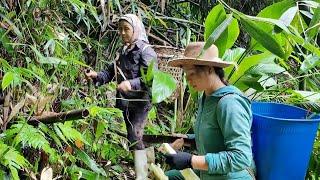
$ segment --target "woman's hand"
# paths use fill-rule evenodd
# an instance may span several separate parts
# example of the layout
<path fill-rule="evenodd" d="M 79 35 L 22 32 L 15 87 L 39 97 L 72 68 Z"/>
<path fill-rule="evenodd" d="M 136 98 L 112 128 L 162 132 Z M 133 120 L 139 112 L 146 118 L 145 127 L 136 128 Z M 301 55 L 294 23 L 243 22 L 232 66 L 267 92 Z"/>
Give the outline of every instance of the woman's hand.
<path fill-rule="evenodd" d="M 191 164 L 192 154 L 184 152 L 177 152 L 177 154 L 165 154 L 166 160 L 165 160 L 167 164 L 168 164 L 172 167 L 171 168 L 178 170 L 182 170 L 187 168 L 191 168 L 192 166 Z"/>
<path fill-rule="evenodd" d="M 92 79 L 97 78 L 98 74 L 98 73 L 92 70 L 87 69 L 86 71 L 85 69 L 85 75 L 87 79 Z"/>
<path fill-rule="evenodd" d="M 132 89 L 130 82 L 127 80 L 126 81 L 122 81 L 117 87 L 117 89 L 123 92 L 126 92 Z"/>

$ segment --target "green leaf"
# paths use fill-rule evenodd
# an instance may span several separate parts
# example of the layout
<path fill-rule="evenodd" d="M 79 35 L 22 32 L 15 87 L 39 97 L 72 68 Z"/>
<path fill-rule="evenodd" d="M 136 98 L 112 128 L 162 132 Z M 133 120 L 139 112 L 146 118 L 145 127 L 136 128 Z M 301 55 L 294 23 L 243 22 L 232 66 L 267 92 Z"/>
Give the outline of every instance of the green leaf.
<path fill-rule="evenodd" d="M 0 164 L 6 167 L 7 167 L 10 165 L 11 165 L 16 169 L 26 168 L 30 165 L 28 161 L 26 160 L 22 154 L 21 154 L 13 147 L 3 143 L 4 142 L 0 141 Z"/>
<path fill-rule="evenodd" d="M 156 71 L 155 73 L 154 71 L 154 77 L 152 87 L 152 102 L 154 103 L 158 103 L 166 99 L 167 98 L 175 91 L 176 87 L 176 82 L 174 78 L 169 74 L 160 71 Z"/>
<path fill-rule="evenodd" d="M 59 58 L 53 57 L 46 57 L 41 54 L 41 52 L 39 52 L 35 46 L 30 46 L 30 47 L 34 52 L 39 59 L 39 62 L 42 64 L 56 64 L 67 65 L 67 62 Z"/>
<path fill-rule="evenodd" d="M 103 177 L 99 174 L 95 172 L 85 169 L 78 167 L 75 165 L 67 167 L 67 171 L 71 174 L 71 179 L 83 179 L 94 180 L 98 180 L 103 179 L 101 180 L 107 179 Z"/>
<path fill-rule="evenodd" d="M 292 39 L 298 44 L 305 48 L 306 49 L 310 51 L 318 56 L 320 56 L 320 52 L 319 48 L 306 41 L 305 39 L 298 34 L 287 34 L 288 37 Z"/>
<path fill-rule="evenodd" d="M 2 68 L 4 72 L 5 71 L 6 73 L 6 71 L 11 70 L 12 70 L 12 68 L 9 64 L 5 59 L 0 58 L 0 64 L 1 64 L 0 68 Z"/>
<path fill-rule="evenodd" d="M 59 127 L 61 131 L 64 136 L 65 137 L 70 141 L 72 142 L 76 140 L 80 140 L 85 143 L 88 144 L 88 142 L 86 142 L 81 133 L 77 130 L 73 128 L 72 127 L 72 122 L 65 122 L 64 124 L 60 123 L 58 123 L 58 127 Z"/>
<path fill-rule="evenodd" d="M 234 72 L 229 80 L 232 83 L 234 83 L 244 75 L 247 70 L 256 65 L 262 62 L 267 61 L 269 62 L 274 60 L 275 58 L 276 57 L 268 52 L 266 52 L 260 54 L 251 56 L 244 58 L 242 62 L 240 63 L 236 69 L 236 71 Z"/>
<path fill-rule="evenodd" d="M 11 42 L 9 38 L 7 37 L 6 32 L 2 29 L 0 27 L 0 43 L 1 41 L 4 48 L 5 48 L 8 53 L 13 54 L 14 50 L 11 44 L 10 44 Z"/>
<path fill-rule="evenodd" d="M 264 89 L 277 85 L 277 83 L 275 79 L 269 76 L 265 75 L 263 75 L 258 81 L 263 88 Z"/>
<path fill-rule="evenodd" d="M 15 74 L 12 72 L 9 72 L 5 73 L 5 74 L 2 81 L 2 90 L 5 90 L 12 82 L 13 84 Z"/>
<path fill-rule="evenodd" d="M 108 128 L 108 126 L 105 121 L 98 121 L 98 122 L 95 134 L 95 139 L 96 141 L 105 133 L 107 128 Z"/>
<path fill-rule="evenodd" d="M 10 26 L 11 30 L 12 28 L 13 30 L 17 36 L 21 39 L 23 38 L 21 31 L 16 27 L 14 23 L 5 16 L 4 15 L 0 13 L 0 17 L 4 19 L 3 20 L 7 22 Z"/>
<path fill-rule="evenodd" d="M 105 108 L 97 106 L 93 106 L 89 108 L 89 114 L 94 117 L 106 117 L 108 115 L 115 117 L 118 117 L 119 118 L 123 116 L 121 110 L 117 108 Z"/>
<path fill-rule="evenodd" d="M 279 19 L 284 12 L 289 8 L 296 5 L 294 0 L 284 0 L 276 3 L 271 4 L 273 5 L 268 6 L 259 12 L 257 16 L 260 17 L 264 17 L 268 18 Z"/>
<path fill-rule="evenodd" d="M 281 21 L 283 21 L 286 26 L 289 26 L 293 20 L 296 15 L 297 11 L 298 13 L 298 8 L 299 7 L 295 6 L 293 7 L 292 7 L 288 9 L 281 15 L 280 20 Z M 277 26 L 275 26 L 274 29 L 275 33 L 279 33 L 283 30 L 281 29 Z"/>
<path fill-rule="evenodd" d="M 232 22 L 233 18 L 231 13 L 212 33 L 208 39 L 207 39 L 203 49 L 203 51 L 207 50 L 212 44 L 214 44 L 221 35 L 224 31 L 225 32 L 231 22 Z M 225 49 L 222 49 L 218 47 L 219 46 L 216 42 L 217 47 L 219 48 L 219 55 L 223 56 Z M 225 44 L 224 47 L 226 44 L 225 42 Z M 221 48 L 221 45 L 220 46 Z"/>
<path fill-rule="evenodd" d="M 75 147 L 74 146 L 75 153 L 76 151 L 76 156 L 86 164 L 89 168 L 95 172 L 100 174 L 104 176 L 106 176 L 106 171 L 105 173 L 104 169 L 100 168 L 98 164 L 83 151 Z"/>
<path fill-rule="evenodd" d="M 39 127 L 42 131 L 50 136 L 50 139 L 51 137 L 54 141 L 56 145 L 57 144 L 60 148 L 63 148 L 62 144 L 58 137 L 53 130 L 52 130 L 45 125 L 46 124 L 41 123 L 40 122 Z"/>
<path fill-rule="evenodd" d="M 272 63 L 261 63 L 249 69 L 245 74 L 263 75 L 272 74 L 278 74 L 286 72 L 286 70 L 282 67 L 276 64 Z"/>
<path fill-rule="evenodd" d="M 305 73 L 311 69 L 312 69 L 317 66 L 320 65 L 320 60 L 319 56 L 315 56 L 309 55 L 303 62 L 300 67 L 300 71 L 304 72 Z"/>
<path fill-rule="evenodd" d="M 241 18 L 241 22 L 245 29 L 249 34 L 252 37 L 260 43 L 264 47 L 272 53 L 283 59 L 285 59 L 285 53 L 283 49 L 276 39 L 269 33 L 264 31 L 264 30 L 259 27 L 253 22 L 245 19 L 246 18 Z"/>
<path fill-rule="evenodd" d="M 204 36 L 205 40 L 207 40 L 214 30 L 223 22 L 226 17 L 226 13 L 222 5 L 220 4 L 219 4 L 212 8 L 212 9 L 209 13 L 207 17 L 206 16 L 205 25 L 205 29 Z"/>
<path fill-rule="evenodd" d="M 244 76 L 238 81 L 236 85 L 239 89 L 244 90 L 250 87 L 251 88 L 252 88 L 258 91 L 263 91 L 264 89 L 264 88 L 259 81 L 261 78 L 261 76 L 253 76 L 247 75 L 245 76 Z"/>
<path fill-rule="evenodd" d="M 228 27 L 228 40 L 226 44 L 226 49 L 228 49 L 232 47 L 237 39 L 239 35 L 240 31 L 237 19 L 233 18 L 232 22 L 231 23 Z"/>
<path fill-rule="evenodd" d="M 236 63 L 244 52 L 245 52 L 245 49 L 241 48 L 236 48 L 234 49 L 228 49 L 222 58 L 223 60 L 228 62 L 232 62 Z M 234 67 L 232 66 L 230 66 L 224 69 L 225 73 L 225 76 L 228 77 L 229 77 L 229 75 Z"/>
<path fill-rule="evenodd" d="M 226 13 L 222 5 L 220 4 L 218 4 L 211 10 L 207 17 L 205 21 L 205 26 L 204 39 L 207 41 L 210 36 L 212 35 L 215 30 L 226 18 Z M 221 57 L 225 51 L 228 38 L 228 31 L 223 31 L 215 41 L 214 41 L 219 50 L 219 56 Z"/>
<path fill-rule="evenodd" d="M 301 95 L 301 96 L 309 101 L 316 103 L 319 103 L 320 101 L 320 94 L 319 92 L 307 91 L 302 91 L 294 90 L 294 92 L 295 92 Z"/>
<path fill-rule="evenodd" d="M 307 36 L 311 39 L 315 37 L 319 32 L 319 28 L 320 24 L 319 26 L 320 18 L 320 5 L 314 12 L 314 14 L 311 21 L 309 25 L 309 30 L 307 32 Z"/>
<path fill-rule="evenodd" d="M 43 133 L 37 129 L 32 126 L 31 125 L 18 123 L 13 125 L 12 126 L 8 133 L 12 130 L 12 131 L 17 132 L 16 130 L 19 130 L 14 139 L 13 144 L 20 144 L 20 142 L 23 146 L 27 146 L 32 147 L 36 149 L 41 149 L 43 150 L 51 156 L 52 160 L 55 160 L 56 156 L 57 155 L 55 150 L 54 149 L 50 147 L 50 144 L 46 139 Z"/>

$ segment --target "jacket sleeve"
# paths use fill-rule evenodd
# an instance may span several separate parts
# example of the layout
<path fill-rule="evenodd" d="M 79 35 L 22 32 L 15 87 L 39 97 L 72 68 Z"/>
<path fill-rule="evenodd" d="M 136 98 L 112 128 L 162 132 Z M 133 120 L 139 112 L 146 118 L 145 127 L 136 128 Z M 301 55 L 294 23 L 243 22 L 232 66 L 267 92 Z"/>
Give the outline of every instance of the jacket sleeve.
<path fill-rule="evenodd" d="M 96 80 L 96 85 L 100 85 L 105 84 L 111 81 L 115 74 L 114 69 L 114 63 L 110 63 L 112 64 L 109 64 L 106 70 L 103 70 L 99 72 L 98 73 Z"/>
<path fill-rule="evenodd" d="M 157 55 L 153 49 L 149 46 L 144 49 L 142 49 L 141 53 L 140 64 L 140 68 L 147 68 L 151 63 L 154 59 L 154 65 L 156 69 L 157 67 Z M 136 77 L 138 78 L 130 79 L 129 81 L 132 87 L 132 89 L 141 89 L 141 81 L 140 77 Z"/>
<path fill-rule="evenodd" d="M 251 145 L 251 136 L 250 132 L 252 120 L 252 115 L 250 105 L 248 101 L 238 95 L 228 95 L 221 99 L 217 106 L 217 119 L 222 133 L 224 137 L 224 142 L 226 150 L 221 152 L 215 153 L 208 153 L 205 155 L 205 159 L 208 165 L 208 172 L 211 174 L 225 174 L 229 172 L 234 172 L 243 170 L 251 166 L 253 160 Z"/>

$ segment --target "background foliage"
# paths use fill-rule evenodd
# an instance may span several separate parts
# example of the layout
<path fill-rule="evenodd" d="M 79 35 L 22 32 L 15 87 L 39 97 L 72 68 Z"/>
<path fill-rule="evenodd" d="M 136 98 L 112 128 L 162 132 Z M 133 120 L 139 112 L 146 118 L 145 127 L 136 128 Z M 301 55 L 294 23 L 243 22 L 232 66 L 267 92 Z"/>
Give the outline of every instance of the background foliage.
<path fill-rule="evenodd" d="M 55 177 L 95 179 L 132 177 L 132 158 L 128 150 L 124 124 L 121 119 L 121 112 L 113 107 L 115 85 L 111 83 L 105 86 L 95 87 L 84 80 L 83 72 L 85 68 L 103 69 L 114 57 L 116 51 L 121 45 L 116 25 L 118 16 L 127 13 L 134 13 L 141 17 L 147 29 L 150 41 L 154 44 L 169 45 L 184 48 L 190 41 L 206 40 L 206 47 L 213 43 L 219 47 L 221 57 L 226 61 L 232 61 L 236 66 L 226 69 L 226 77 L 230 83 L 238 87 L 254 100 L 276 101 L 299 105 L 316 112 L 320 111 L 319 79 L 320 52 L 319 47 L 320 1 L 295 1 L 291 0 L 275 1 L 246 0 L 239 3 L 237 1 L 193 0 L 182 1 L 178 0 L 105 1 L 90 0 L 86 1 L 74 0 L 34 0 L 14 1 L 0 1 L 0 79 L 1 83 L 0 98 L 0 179 L 34 179 L 44 175 L 43 168 L 47 166 L 51 167 Z M 168 102 L 155 105 L 149 115 L 149 120 L 145 132 L 153 134 L 184 133 L 191 131 L 198 95 L 184 82 L 186 89 L 177 103 Z M 91 116 L 87 119 L 49 125 L 41 124 L 36 127 L 26 124 L 27 120 L 33 116 L 82 108 L 88 108 Z M 320 172 L 319 139 L 315 144 L 307 179 L 318 179 Z M 163 77 L 159 73 L 153 76 L 161 82 Z M 160 93 L 155 102 L 162 98 Z"/>

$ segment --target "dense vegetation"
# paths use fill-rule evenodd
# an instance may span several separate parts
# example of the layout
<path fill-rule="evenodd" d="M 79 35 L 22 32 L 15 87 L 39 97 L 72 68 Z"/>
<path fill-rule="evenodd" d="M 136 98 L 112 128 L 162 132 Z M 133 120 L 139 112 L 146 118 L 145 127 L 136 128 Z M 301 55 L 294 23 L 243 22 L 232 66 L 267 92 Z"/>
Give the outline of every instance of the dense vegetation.
<path fill-rule="evenodd" d="M 8 0 L 0 2 L 0 80 L 1 84 L 0 99 L 0 179 L 35 179 L 40 177 L 44 167 L 52 168 L 54 177 L 77 179 L 81 177 L 87 179 L 132 177 L 132 158 L 128 150 L 124 124 L 119 109 L 113 108 L 115 84 L 111 83 L 105 86 L 95 87 L 85 80 L 83 73 L 85 68 L 103 69 L 113 59 L 120 44 L 116 23 L 119 16 L 126 13 L 136 13 L 143 19 L 151 43 L 184 48 L 189 41 L 205 40 L 208 46 L 213 43 L 219 47 L 221 57 L 227 61 L 231 61 L 236 65 L 226 70 L 226 76 L 230 83 L 238 87 L 254 100 L 277 101 L 297 105 L 320 113 L 319 74 L 320 56 L 319 43 L 320 9 L 319 0 L 309 1 L 284 0 L 279 2 L 253 0 L 239 3 L 235 1 L 193 0 L 182 1 L 178 0 L 107 1 L 53 0 L 26 0 L 16 1 Z M 155 105 L 149 115 L 145 133 L 154 134 L 185 133 L 191 130 L 198 95 L 183 80 L 184 88 L 176 103 L 168 101 Z M 42 116 L 62 111 L 89 108 L 90 116 L 85 119 L 47 125 L 42 123 L 37 126 L 28 125 L 27 121 L 34 116 Z M 308 178 L 315 179 L 320 178 L 320 142 L 317 138 L 309 167 Z"/>

